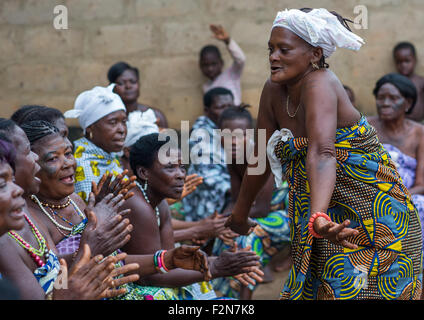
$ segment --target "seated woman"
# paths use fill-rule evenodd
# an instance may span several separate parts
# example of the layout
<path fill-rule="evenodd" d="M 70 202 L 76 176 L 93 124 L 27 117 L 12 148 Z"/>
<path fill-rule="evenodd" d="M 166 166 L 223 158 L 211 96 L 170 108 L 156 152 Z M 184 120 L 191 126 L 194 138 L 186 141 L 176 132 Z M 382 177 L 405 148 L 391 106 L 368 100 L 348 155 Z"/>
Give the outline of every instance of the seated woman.
<path fill-rule="evenodd" d="M 159 133 L 154 133 L 141 137 L 130 149 L 130 163 L 132 170 L 137 175 L 137 188 L 133 190 L 134 196 L 126 201 L 123 207 L 131 209 L 130 223 L 134 226 L 130 241 L 122 249 L 129 254 L 149 254 L 161 249 L 169 250 L 175 247 L 169 208 L 166 199 L 171 198 L 178 199 L 181 195 L 186 174 L 185 167 L 181 163 L 181 155 L 179 150 L 174 149 L 168 150 L 166 160 L 159 156 L 159 149 L 165 145 L 166 141 L 159 141 Z M 205 282 L 199 283 L 203 278 L 200 272 L 177 269 L 166 273 L 142 277 L 139 282 L 145 286 L 143 290 L 157 299 L 215 299 L 216 295 L 210 284 Z M 225 251 L 217 257 L 209 257 L 209 266 L 212 278 L 240 275 L 240 280 L 245 283 L 254 279 L 261 280 L 262 272 L 256 268 L 258 258 L 254 252 L 241 250 L 236 252 Z M 250 274 L 241 274 L 250 270 Z"/>
<path fill-rule="evenodd" d="M 24 105 L 12 114 L 11 119 L 13 121 L 18 125 L 20 125 L 23 123 L 32 121 L 43 120 L 51 123 L 58 128 L 60 132 L 63 137 L 68 138 L 69 131 L 67 125 L 66 125 L 64 116 L 61 111 L 57 110 L 57 109 L 39 105 Z"/>
<path fill-rule="evenodd" d="M 201 244 L 207 239 L 222 235 L 223 230 L 225 229 L 224 225 L 226 218 L 222 216 L 215 215 L 196 221 L 182 221 L 177 217 L 172 216 L 173 208 L 177 207 L 181 205 L 181 199 L 195 190 L 197 186 L 203 182 L 203 178 L 198 176 L 197 173 L 186 177 L 184 184 L 183 191 L 179 199 L 174 199 L 168 198 L 167 201 L 170 207 L 172 218 L 172 224 L 174 232 L 174 239 L 176 242 L 187 241 L 192 241 L 197 244 Z M 158 128 L 153 126 L 149 123 L 144 122 L 139 111 L 135 111 L 129 114 L 127 124 L 127 133 L 122 154 L 120 159 L 123 169 L 128 170 L 128 175 L 134 175 L 129 162 L 130 152 L 130 148 L 141 136 L 159 132 Z"/>
<path fill-rule="evenodd" d="M 10 164 L 2 163 L 1 168 L 5 169 L 2 176 L 4 186 L 3 190 L 5 197 L 14 202 L 11 212 L 14 230 L 0 237 L 0 245 L 2 249 L 0 253 L 0 271 L 4 277 L 8 278 L 18 290 L 21 299 L 97 299 L 107 297 L 112 297 L 122 294 L 123 290 L 114 290 L 115 285 L 137 280 L 139 275 L 131 275 L 112 282 L 107 279 L 138 269 L 139 265 L 133 264 L 112 270 L 110 266 L 125 258 L 125 254 L 108 258 L 101 262 L 103 256 L 99 255 L 92 258 L 89 246 L 83 248 L 84 253 L 81 259 L 77 261 L 68 274 L 67 269 L 67 264 L 64 259 L 58 260 L 57 251 L 52 240 L 44 226 L 30 214 L 27 205 L 30 194 L 38 191 L 40 180 L 34 177 L 40 168 L 36 162 L 38 158 L 30 149 L 25 133 L 10 120 L 0 119 L 0 133 L 8 136 L 16 150 L 16 158 L 9 156 L 5 157 Z M 67 275 L 67 289 L 55 284 L 58 279 L 66 280 L 63 275 Z M 2 203 L 1 208 L 10 208 L 6 203 Z M 15 176 L 13 176 L 11 167 L 15 169 Z M 61 268 L 63 273 L 59 274 Z M 0 146 L 5 146 L 3 142 Z M 10 192 L 10 196 L 6 195 Z"/>
<path fill-rule="evenodd" d="M 22 229 L 23 225 L 25 221 L 23 216 L 19 214 L 26 201 L 22 198 L 23 190 L 13 182 L 13 172 L 11 166 L 15 157 L 15 150 L 8 139 L 2 134 L 0 134 L 0 237 L 9 231 Z M 3 280 L 0 273 L 0 300 L 19 300 L 19 293 L 16 287 L 6 279 Z"/>
<path fill-rule="evenodd" d="M 424 125 L 406 118 L 406 115 L 411 113 L 415 105 L 417 98 L 417 93 L 416 88 L 412 81 L 406 77 L 396 73 L 392 73 L 384 76 L 377 81 L 373 93 L 376 99 L 376 104 L 378 116 L 368 117 L 369 123 L 377 130 L 378 138 L 393 159 L 404 184 L 412 195 L 412 200 L 418 211 L 420 218 L 422 230 L 424 226 Z"/>
<path fill-rule="evenodd" d="M 69 141 L 61 136 L 57 129 L 49 123 L 44 121 L 34 121 L 22 124 L 23 129 L 27 135 L 31 144 L 31 148 L 39 155 L 39 162 L 41 169 L 37 175 L 41 181 L 39 192 L 31 197 L 30 210 L 47 228 L 60 254 L 71 255 L 73 259 L 78 258 L 80 254 L 79 250 L 86 241 L 92 243 L 96 238 L 93 248 L 105 255 L 117 255 L 113 251 L 123 246 L 130 238 L 128 234 L 132 229 L 128 219 L 123 220 L 122 215 L 128 214 L 130 210 L 116 212 L 122 204 L 124 196 L 120 194 L 116 195 L 110 194 L 96 204 L 94 194 L 90 194 L 88 207 L 74 192 L 73 179 L 75 172 L 75 161 Z M 186 246 L 165 252 L 161 260 L 170 269 L 178 267 L 198 270 L 206 274 L 208 270 L 206 255 L 195 247 Z M 125 259 L 126 263 L 136 262 L 140 267 L 137 271 L 138 275 L 148 274 L 156 272 L 153 255 L 128 255 Z M 124 287 L 128 292 L 123 296 L 119 296 L 118 299 L 135 299 L 144 297 L 137 294 L 133 285 L 129 284 Z"/>
<path fill-rule="evenodd" d="M 64 113 L 65 118 L 78 118 L 79 123 L 85 135 L 84 137 L 74 141 L 74 155 L 77 165 L 75 179 L 75 191 L 84 201 L 88 202 L 88 197 L 92 189 L 92 182 L 99 183 L 100 180 L 104 173 L 112 173 L 114 177 L 122 173 L 122 171 L 118 153 L 120 153 L 124 144 L 127 130 L 126 124 L 127 118 L 125 106 L 119 96 L 112 92 L 114 84 L 106 88 L 97 86 L 90 90 L 82 92 L 75 101 L 74 109 L 68 111 Z"/>
<path fill-rule="evenodd" d="M 234 239 L 239 247 L 251 246 L 256 253 L 261 257 L 262 268 L 266 266 L 274 255 L 289 246 L 290 237 L 289 218 L 284 207 L 284 197 L 280 197 L 284 190 L 281 188 L 275 188 L 273 177 L 271 175 L 263 188 L 256 198 L 249 213 L 250 218 L 253 218 L 258 224 L 250 235 L 246 236 L 240 236 Z M 223 136 L 222 143 L 227 155 L 231 155 L 231 160 L 227 165 L 231 180 L 231 202 L 227 210 L 231 211 L 239 194 L 241 182 L 246 171 L 248 154 L 253 148 L 253 120 L 251 114 L 247 109 L 247 105 L 226 108 L 219 118 L 218 124 L 221 130 L 228 129 L 231 133 L 231 137 L 226 138 Z M 214 281 L 214 288 L 222 293 L 226 296 L 239 297 L 245 300 L 251 298 L 255 286 L 244 287 L 232 279 L 218 279 Z M 217 255 L 223 250 L 228 249 L 228 244 L 216 238 L 213 249 L 213 254 Z M 252 134 L 249 140 L 248 129 Z"/>
<path fill-rule="evenodd" d="M 127 113 L 128 115 L 134 111 L 138 110 L 142 112 L 145 119 L 149 121 L 151 119 L 161 128 L 168 128 L 168 123 L 166 117 L 163 112 L 158 109 L 142 104 L 137 103 L 140 95 L 140 82 L 138 69 L 124 62 L 118 62 L 110 67 L 107 76 L 110 83 L 116 84 L 114 91 L 116 93 L 120 96 L 126 107 Z"/>

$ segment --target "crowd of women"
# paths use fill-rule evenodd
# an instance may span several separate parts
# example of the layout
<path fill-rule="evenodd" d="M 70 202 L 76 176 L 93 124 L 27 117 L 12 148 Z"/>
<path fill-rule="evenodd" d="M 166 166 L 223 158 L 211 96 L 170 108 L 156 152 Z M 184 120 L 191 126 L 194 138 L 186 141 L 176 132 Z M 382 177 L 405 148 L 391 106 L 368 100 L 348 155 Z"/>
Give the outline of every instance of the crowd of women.
<path fill-rule="evenodd" d="M 257 129 L 266 129 L 267 153 L 266 171 L 261 175 L 248 175 L 249 154 L 240 155 L 239 150 L 258 150 L 258 145 L 246 134 L 255 124 L 246 104 L 242 103 L 240 80 L 245 62 L 244 52 L 221 26 L 211 25 L 213 36 L 225 44 L 234 61 L 225 71 L 219 49 L 212 44 L 200 50 L 199 65 L 208 82 L 204 83 L 203 115 L 196 120 L 193 129 L 202 128 L 212 136 L 220 129 L 241 130 L 242 136 L 234 136 L 230 148 L 201 148 L 206 158 L 215 160 L 224 154 L 220 161 L 184 165 L 178 144 L 169 149 L 164 162 L 159 150 L 169 141 L 158 138 L 167 129 L 168 121 L 164 112 L 139 102 L 140 78 L 138 69 L 124 62 L 115 63 L 107 73 L 109 87 L 97 86 L 78 95 L 73 108 L 64 113 L 54 108 L 37 105 L 22 106 L 8 119 L 0 119 L 0 294 L 3 299 L 82 299 L 161 300 L 251 299 L 254 289 L 268 276 L 264 273 L 272 260 L 276 270 L 292 267 L 281 294 L 281 299 L 416 299 L 421 297 L 422 275 L 422 233 L 420 221 L 424 222 L 424 138 L 422 94 L 422 78 L 414 74 L 416 54 L 412 44 L 402 43 L 393 50 L 398 72 L 382 76 L 373 88 L 378 115 L 367 118 L 353 107 L 353 91 L 342 85 L 325 61 L 337 47 L 359 50 L 364 40 L 351 32 L 344 19 L 335 12 L 306 8 L 280 11 L 273 24 L 268 46 L 271 75 L 263 88 L 257 122 Z M 77 118 L 83 134 L 77 139 L 71 139 L 65 118 Z M 205 141 L 190 140 L 190 149 L 198 148 Z"/>

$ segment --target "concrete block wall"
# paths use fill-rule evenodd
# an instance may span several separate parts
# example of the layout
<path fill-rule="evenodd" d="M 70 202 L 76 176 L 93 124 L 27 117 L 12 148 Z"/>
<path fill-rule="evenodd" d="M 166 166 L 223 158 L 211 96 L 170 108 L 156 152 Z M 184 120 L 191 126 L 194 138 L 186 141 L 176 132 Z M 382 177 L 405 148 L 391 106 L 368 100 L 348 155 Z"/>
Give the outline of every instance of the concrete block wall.
<path fill-rule="evenodd" d="M 375 114 L 375 103 L 371 92 L 377 79 L 384 74 L 394 70 L 391 51 L 396 42 L 407 40 L 412 41 L 416 46 L 418 54 L 417 74 L 423 74 L 424 44 L 422 40 L 424 1 L 416 0 L 314 0 L 297 1 L 279 0 L 0 0 L 0 75 L 2 82 L 0 89 L 0 117 L 8 117 L 22 104 L 42 104 L 58 108 L 63 111 L 72 108 L 74 100 L 79 93 L 96 85 L 107 85 L 106 73 L 109 67 L 117 61 L 125 61 L 139 68 L 141 77 L 141 102 L 157 107 L 166 113 L 171 127 L 179 128 L 181 119 L 193 122 L 202 112 L 202 94 L 201 87 L 204 79 L 198 67 L 198 53 L 201 47 L 210 43 L 218 45 L 228 66 L 231 60 L 222 43 L 212 38 L 208 27 L 210 23 L 221 23 L 245 51 L 247 60 L 242 79 L 243 100 L 253 106 L 252 113 L 256 117 L 261 90 L 268 75 L 267 44 L 270 28 L 277 11 L 285 8 L 312 7 L 323 7 L 334 10 L 351 19 L 355 18 L 354 6 L 365 5 L 368 10 L 368 30 L 353 30 L 367 42 L 358 53 L 340 49 L 328 60 L 331 69 L 338 75 L 342 82 L 353 88 L 357 97 L 358 109 L 367 114 Z M 68 30 L 57 30 L 53 27 L 54 7 L 61 4 L 68 8 Z M 74 125 L 78 122 L 68 120 L 68 124 Z"/>

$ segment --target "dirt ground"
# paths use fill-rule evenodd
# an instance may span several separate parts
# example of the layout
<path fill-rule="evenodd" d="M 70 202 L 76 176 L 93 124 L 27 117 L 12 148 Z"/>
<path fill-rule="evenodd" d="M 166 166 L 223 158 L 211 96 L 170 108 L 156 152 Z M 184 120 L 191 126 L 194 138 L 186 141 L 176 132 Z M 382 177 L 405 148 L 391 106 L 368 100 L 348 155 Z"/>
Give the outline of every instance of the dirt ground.
<path fill-rule="evenodd" d="M 254 292 L 252 298 L 254 300 L 279 300 L 279 294 L 289 274 L 289 270 L 279 272 L 271 271 L 274 279 L 272 282 L 260 284 Z"/>

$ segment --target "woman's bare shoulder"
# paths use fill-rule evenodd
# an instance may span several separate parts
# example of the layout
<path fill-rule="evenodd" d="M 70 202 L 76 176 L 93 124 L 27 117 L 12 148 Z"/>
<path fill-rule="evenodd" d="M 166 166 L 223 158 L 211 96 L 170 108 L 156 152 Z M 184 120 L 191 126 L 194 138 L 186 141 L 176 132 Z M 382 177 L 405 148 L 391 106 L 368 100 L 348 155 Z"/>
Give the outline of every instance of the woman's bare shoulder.
<path fill-rule="evenodd" d="M 424 125 L 420 123 L 413 120 L 407 119 L 405 119 L 405 122 L 406 126 L 412 128 L 414 133 L 418 136 L 420 137 L 424 137 Z"/>

